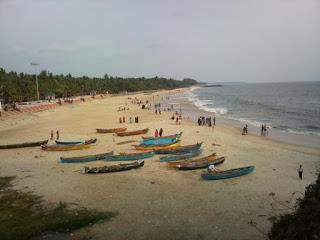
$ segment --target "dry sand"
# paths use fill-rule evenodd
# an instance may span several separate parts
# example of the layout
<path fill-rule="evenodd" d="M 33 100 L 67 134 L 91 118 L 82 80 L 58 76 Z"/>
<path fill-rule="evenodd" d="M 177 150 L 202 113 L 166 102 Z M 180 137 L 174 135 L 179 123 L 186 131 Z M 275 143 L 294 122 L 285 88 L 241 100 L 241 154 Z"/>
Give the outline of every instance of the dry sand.
<path fill-rule="evenodd" d="M 44 152 L 39 147 L 13 150 L 0 150 L 0 176 L 17 176 L 15 188 L 33 192 L 42 196 L 46 201 L 55 203 L 63 201 L 98 210 L 116 211 L 120 214 L 110 221 L 80 230 L 72 236 L 76 239 L 110 239 L 264 239 L 271 226 L 269 218 L 289 211 L 286 205 L 292 207 L 297 197 L 301 197 L 305 187 L 316 179 L 316 173 L 320 165 L 320 149 L 290 145 L 251 135 L 242 136 L 239 129 L 219 126 L 213 130 L 207 127 L 200 127 L 190 121 L 184 121 L 179 127 L 170 119 L 171 113 L 164 112 L 160 115 L 154 115 L 153 110 L 142 110 L 137 105 L 133 105 L 127 96 L 118 96 L 75 105 L 71 105 L 33 114 L 25 114 L 15 118 L 0 120 L 0 144 L 4 144 L 45 139 L 49 137 L 50 130 L 59 130 L 61 138 L 82 138 L 97 137 L 98 141 L 96 145 L 86 150 L 67 152 Z M 158 156 L 146 160 L 143 168 L 119 173 L 96 175 L 83 175 L 78 172 L 84 165 L 91 166 L 102 165 L 106 163 L 101 161 L 85 164 L 60 164 L 59 156 L 73 156 L 100 153 L 112 150 L 116 152 L 133 152 L 131 144 L 117 145 L 117 141 L 140 140 L 142 136 L 124 137 L 115 137 L 111 134 L 95 134 L 95 128 L 108 128 L 126 126 L 128 130 L 150 128 L 148 135 L 152 135 L 155 129 L 162 127 L 165 135 L 183 131 L 182 142 L 188 144 L 203 142 L 204 156 L 213 152 L 226 157 L 226 162 L 218 168 L 225 169 L 255 164 L 256 169 L 252 174 L 238 178 L 220 181 L 201 181 L 200 176 L 201 170 L 183 172 L 168 168 L 165 163 L 160 163 Z M 157 102 L 164 95 L 175 94 L 177 91 L 163 91 L 149 95 L 140 94 L 129 96 L 143 99 L 150 99 L 154 96 Z M 138 124 L 118 124 L 119 117 L 124 115 L 127 119 L 138 115 L 140 120 Z M 298 180 L 297 171 L 299 164 L 303 164 L 304 172 L 303 180 Z M 118 107 L 126 104 L 130 107 L 129 111 L 117 112 Z M 222 146 L 212 146 L 213 142 Z M 275 193 L 274 198 L 269 193 Z"/>

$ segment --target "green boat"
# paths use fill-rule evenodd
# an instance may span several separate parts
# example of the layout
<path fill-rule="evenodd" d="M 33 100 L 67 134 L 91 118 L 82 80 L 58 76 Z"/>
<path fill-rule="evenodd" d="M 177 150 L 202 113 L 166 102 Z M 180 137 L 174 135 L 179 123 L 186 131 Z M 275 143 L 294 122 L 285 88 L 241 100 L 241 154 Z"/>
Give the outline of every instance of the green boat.
<path fill-rule="evenodd" d="M 104 160 L 111 161 L 128 161 L 144 159 L 153 157 L 155 154 L 152 150 L 151 152 L 147 152 L 129 153 L 124 153 L 117 155 L 110 155 L 105 157 Z"/>

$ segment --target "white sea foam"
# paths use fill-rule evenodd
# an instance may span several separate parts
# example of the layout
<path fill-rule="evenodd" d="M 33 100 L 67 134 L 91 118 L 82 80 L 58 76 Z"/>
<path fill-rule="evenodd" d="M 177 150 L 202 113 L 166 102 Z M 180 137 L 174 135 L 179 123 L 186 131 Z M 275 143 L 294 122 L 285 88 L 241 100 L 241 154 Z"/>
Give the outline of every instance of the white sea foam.
<path fill-rule="evenodd" d="M 242 123 L 250 125 L 257 127 L 261 127 L 262 124 L 266 124 L 267 123 L 263 123 L 258 121 L 242 118 L 240 118 L 229 116 L 226 118 L 234 120 L 239 121 Z M 271 125 L 269 124 L 266 125 L 269 127 L 271 127 Z"/>
<path fill-rule="evenodd" d="M 305 135 L 313 135 L 320 136 L 320 133 L 311 131 L 299 131 L 290 129 L 286 129 L 288 130 L 284 130 L 287 132 L 296 134 Z"/>
<path fill-rule="evenodd" d="M 227 109 L 223 108 L 219 108 L 211 106 L 213 105 L 213 101 L 208 99 L 206 99 L 200 100 L 196 94 L 191 91 L 188 94 L 188 100 L 192 102 L 196 107 L 200 109 L 208 112 L 217 114 L 222 115 L 227 113 Z"/>

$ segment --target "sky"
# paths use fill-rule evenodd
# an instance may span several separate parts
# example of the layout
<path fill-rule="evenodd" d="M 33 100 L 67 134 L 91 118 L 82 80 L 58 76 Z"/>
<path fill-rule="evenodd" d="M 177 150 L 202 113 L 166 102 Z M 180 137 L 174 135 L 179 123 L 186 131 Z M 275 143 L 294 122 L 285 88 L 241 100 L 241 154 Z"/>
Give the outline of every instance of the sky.
<path fill-rule="evenodd" d="M 144 76 L 148 77 L 159 76 L 178 79 L 191 78 L 204 82 L 277 82 L 300 81 L 320 81 L 320 0 L 157 0 L 113 0 L 0 0 L 0 67 L 10 71 L 34 73 L 35 69 L 30 62 L 40 63 L 37 72 L 44 69 L 57 74 L 65 74 L 70 73 L 74 76 L 96 76 L 101 77 L 106 73 L 113 76 L 132 77 Z"/>

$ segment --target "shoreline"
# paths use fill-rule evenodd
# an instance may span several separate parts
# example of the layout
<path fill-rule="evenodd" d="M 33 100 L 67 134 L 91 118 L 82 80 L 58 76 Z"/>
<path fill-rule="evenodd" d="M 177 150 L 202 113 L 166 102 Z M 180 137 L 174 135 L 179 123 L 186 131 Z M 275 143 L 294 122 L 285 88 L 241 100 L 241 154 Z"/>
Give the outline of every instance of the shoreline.
<path fill-rule="evenodd" d="M 169 97 L 169 102 L 173 101 L 173 95 L 184 93 L 187 89 L 167 90 L 146 95 L 142 93 L 128 96 L 116 96 L 75 105 L 67 105 L 54 109 L 21 116 L 0 123 L 0 144 L 37 140 L 48 137 L 51 129 L 59 129 L 61 139 L 96 137 L 99 141 L 89 149 L 66 152 L 44 152 L 40 147 L 0 151 L 0 176 L 15 176 L 14 189 L 34 192 L 50 203 L 64 202 L 100 211 L 110 211 L 120 213 L 109 222 L 94 225 L 88 228 L 74 232 L 75 236 L 104 240 L 106 235 L 110 240 L 139 239 L 196 239 L 200 237 L 204 239 L 262 239 L 263 235 L 247 223 L 253 220 L 264 234 L 270 230 L 271 223 L 268 219 L 290 211 L 282 208 L 279 204 L 288 201 L 293 205 L 299 196 L 292 197 L 294 192 L 304 192 L 304 188 L 316 179 L 317 171 L 320 167 L 320 150 L 282 143 L 252 135 L 242 136 L 237 129 L 218 124 L 213 131 L 203 126 L 199 126 L 183 115 L 182 125 L 177 125 L 170 118 L 173 112 L 164 111 L 156 116 L 153 109 L 154 103 L 163 102 Z M 200 157 L 209 155 L 215 152 L 221 156 L 226 156 L 226 161 L 218 168 L 223 170 L 251 165 L 255 166 L 255 171 L 247 176 L 219 181 L 201 181 L 201 170 L 187 171 L 179 171 L 171 168 L 165 163 L 159 161 L 159 155 L 146 160 L 143 168 L 129 171 L 109 174 L 84 175 L 78 172 L 85 166 L 91 167 L 118 164 L 114 162 L 99 161 L 84 163 L 64 164 L 60 163 L 60 156 L 68 157 L 102 153 L 113 150 L 115 154 L 123 152 L 138 152 L 129 144 L 116 144 L 128 140 L 141 141 L 141 135 L 121 138 L 108 134 L 96 134 L 95 128 L 113 128 L 116 127 L 127 127 L 128 131 L 146 128 L 150 129 L 146 136 L 152 136 L 155 129 L 164 128 L 164 136 L 183 131 L 182 146 L 202 142 L 203 153 Z M 130 102 L 135 97 L 142 100 L 150 100 L 152 108 L 148 110 Z M 129 117 L 139 116 L 139 123 L 129 123 L 119 124 L 119 118 L 124 116 L 128 121 Z M 305 172 L 302 181 L 298 178 L 296 170 L 301 163 Z M 127 105 L 130 110 L 117 112 L 118 107 Z M 212 146 L 216 142 L 221 146 Z M 239 231 L 230 231 L 230 227 Z"/>
<path fill-rule="evenodd" d="M 254 135 L 268 140 L 272 140 L 281 143 L 312 148 L 318 148 L 320 145 L 320 136 L 308 134 L 296 133 L 284 131 L 277 129 L 273 128 L 269 129 L 269 133 L 268 136 L 260 136 L 260 128 L 248 122 L 243 121 L 229 118 L 223 115 L 215 114 L 199 108 L 189 99 L 187 95 L 193 90 L 193 88 L 189 88 L 183 93 L 173 97 L 176 101 L 180 103 L 182 111 L 195 123 L 196 123 L 198 116 L 216 116 L 217 125 L 221 125 L 226 127 L 230 127 L 238 130 L 239 134 L 241 134 L 242 129 L 245 124 L 248 124 L 249 128 L 249 135 Z"/>

